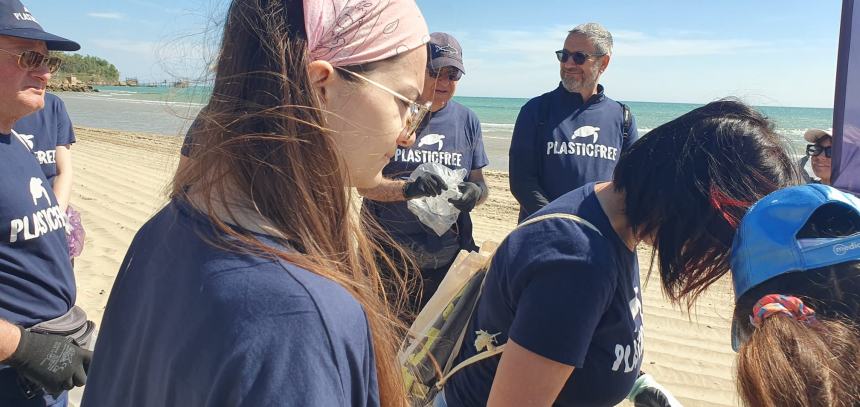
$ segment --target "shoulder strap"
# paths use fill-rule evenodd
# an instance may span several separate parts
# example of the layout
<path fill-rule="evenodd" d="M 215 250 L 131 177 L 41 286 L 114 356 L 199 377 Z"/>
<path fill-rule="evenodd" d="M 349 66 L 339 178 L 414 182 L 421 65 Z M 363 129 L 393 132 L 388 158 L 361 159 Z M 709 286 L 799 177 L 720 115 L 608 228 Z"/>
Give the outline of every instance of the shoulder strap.
<path fill-rule="evenodd" d="M 629 139 L 631 126 L 632 126 L 632 116 L 629 108 L 625 103 L 618 102 L 622 109 L 623 126 L 622 141 L 624 144 Z"/>
<path fill-rule="evenodd" d="M 13 129 L 11 131 L 12 135 L 16 137 L 27 149 L 27 150 L 32 152 L 32 148 L 31 148 L 29 143 L 20 135 Z"/>
<path fill-rule="evenodd" d="M 445 384 L 455 373 L 472 364 L 502 353 L 507 344 L 501 344 L 485 351 L 479 353 L 461 362 L 453 367 L 443 376 L 437 381 L 436 387 L 441 390 Z M 582 218 L 576 215 L 565 213 L 553 213 L 535 217 L 521 223 L 515 228 L 515 230 L 525 226 L 545 220 L 552 219 L 568 219 L 580 224 L 592 230 L 602 237 L 602 233 L 593 224 Z M 471 316 L 460 337 L 454 351 L 458 352 L 462 345 L 463 338 L 471 320 Z M 481 292 L 479 292 L 479 299 L 483 288 L 483 280 L 481 286 Z M 489 269 L 484 276 L 484 280 L 489 272 Z"/>

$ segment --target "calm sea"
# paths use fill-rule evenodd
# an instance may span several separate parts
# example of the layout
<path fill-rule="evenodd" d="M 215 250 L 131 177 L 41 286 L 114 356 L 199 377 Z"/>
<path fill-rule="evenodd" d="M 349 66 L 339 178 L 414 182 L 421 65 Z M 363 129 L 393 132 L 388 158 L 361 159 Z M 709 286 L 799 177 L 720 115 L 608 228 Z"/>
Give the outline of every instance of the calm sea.
<path fill-rule="evenodd" d="M 58 93 L 66 104 L 73 122 L 82 126 L 161 134 L 171 136 L 183 135 L 190 122 L 208 98 L 211 87 L 174 88 L 122 87 L 98 87 L 99 93 Z M 520 98 L 455 97 L 457 101 L 474 110 L 480 119 L 492 168 L 507 170 L 507 148 L 519 108 L 529 99 Z M 796 154 L 803 151 L 802 133 L 810 128 L 832 128 L 832 109 L 822 108 L 770 107 L 757 108 L 776 123 L 777 131 L 789 140 Z M 636 117 L 638 130 L 642 134 L 699 106 L 698 104 L 639 102 L 626 102 Z"/>

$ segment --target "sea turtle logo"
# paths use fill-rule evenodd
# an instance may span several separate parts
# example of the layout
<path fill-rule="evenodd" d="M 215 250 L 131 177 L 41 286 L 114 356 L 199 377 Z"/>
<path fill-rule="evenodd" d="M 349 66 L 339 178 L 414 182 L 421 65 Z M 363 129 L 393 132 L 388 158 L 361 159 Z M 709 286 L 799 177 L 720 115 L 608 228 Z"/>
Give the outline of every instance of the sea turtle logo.
<path fill-rule="evenodd" d="M 592 144 L 597 143 L 598 137 L 598 133 L 601 128 L 590 126 L 584 126 L 575 130 L 572 135 L 571 139 L 584 138 L 593 137 Z"/>
<path fill-rule="evenodd" d="M 423 146 L 430 146 L 435 144 L 439 144 L 438 145 L 437 151 L 441 151 L 443 147 L 443 140 L 446 136 L 439 134 L 429 134 L 423 137 L 422 137 L 418 144 L 419 148 Z"/>
<path fill-rule="evenodd" d="M 34 144 L 33 140 L 35 136 L 33 135 L 23 134 L 19 134 L 19 135 L 31 151 L 32 150 L 34 149 Z"/>
<path fill-rule="evenodd" d="M 32 177 L 30 181 L 29 189 L 33 199 L 34 206 L 38 204 L 38 199 L 44 197 L 48 201 L 48 205 L 51 206 L 51 201 L 47 191 L 43 184 L 42 180 L 38 178 Z"/>
<path fill-rule="evenodd" d="M 434 56 L 443 55 L 458 55 L 458 52 L 456 48 L 449 44 L 443 45 L 436 45 L 432 45 L 433 51 Z"/>

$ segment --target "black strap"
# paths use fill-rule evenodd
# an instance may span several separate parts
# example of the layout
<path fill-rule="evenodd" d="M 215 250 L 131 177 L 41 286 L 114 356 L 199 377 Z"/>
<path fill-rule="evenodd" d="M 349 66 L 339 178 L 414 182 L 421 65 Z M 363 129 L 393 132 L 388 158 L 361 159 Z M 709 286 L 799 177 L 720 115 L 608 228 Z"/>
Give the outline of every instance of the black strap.
<path fill-rule="evenodd" d="M 628 106 L 624 103 L 618 102 L 622 109 L 623 124 L 622 135 L 622 145 L 627 142 L 629 138 L 631 130 L 632 122 L 632 115 Z"/>

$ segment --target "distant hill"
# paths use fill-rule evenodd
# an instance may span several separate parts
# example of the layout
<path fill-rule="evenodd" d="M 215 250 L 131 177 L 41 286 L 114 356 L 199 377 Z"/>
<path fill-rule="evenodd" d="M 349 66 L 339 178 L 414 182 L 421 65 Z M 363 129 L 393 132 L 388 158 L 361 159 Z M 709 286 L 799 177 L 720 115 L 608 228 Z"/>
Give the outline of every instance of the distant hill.
<path fill-rule="evenodd" d="M 63 59 L 63 63 L 58 72 L 53 75 L 55 79 L 60 81 L 69 76 L 74 76 L 80 81 L 90 84 L 116 84 L 119 80 L 119 72 L 115 66 L 106 60 L 95 56 L 75 54 L 62 52 L 52 52 L 52 55 L 57 55 Z"/>

